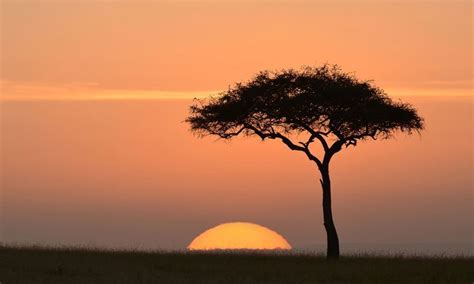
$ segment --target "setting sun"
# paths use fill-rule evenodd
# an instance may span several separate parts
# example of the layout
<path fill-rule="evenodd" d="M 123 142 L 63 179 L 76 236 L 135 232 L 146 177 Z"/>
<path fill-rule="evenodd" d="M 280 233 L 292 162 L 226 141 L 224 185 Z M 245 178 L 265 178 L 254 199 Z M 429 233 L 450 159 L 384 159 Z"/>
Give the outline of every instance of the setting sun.
<path fill-rule="evenodd" d="M 202 250 L 225 249 L 248 249 L 269 250 L 274 249 L 287 250 L 291 249 L 291 246 L 286 239 L 279 234 L 267 228 L 253 223 L 237 222 L 222 224 L 207 230 L 195 238 L 187 248 L 191 250 Z"/>

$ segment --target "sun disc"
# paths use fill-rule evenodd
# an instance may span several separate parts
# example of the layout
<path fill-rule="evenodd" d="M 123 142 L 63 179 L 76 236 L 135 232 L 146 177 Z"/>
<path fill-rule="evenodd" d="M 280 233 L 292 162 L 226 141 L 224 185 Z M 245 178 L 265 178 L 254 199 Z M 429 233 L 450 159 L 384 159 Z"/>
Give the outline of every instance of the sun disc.
<path fill-rule="evenodd" d="M 271 229 L 256 224 L 244 222 L 232 222 L 219 225 L 207 230 L 199 235 L 189 244 L 188 249 L 191 250 L 213 250 L 220 249 L 229 250 L 238 249 L 261 250 L 287 250 L 291 249 L 291 246 L 285 238 Z"/>

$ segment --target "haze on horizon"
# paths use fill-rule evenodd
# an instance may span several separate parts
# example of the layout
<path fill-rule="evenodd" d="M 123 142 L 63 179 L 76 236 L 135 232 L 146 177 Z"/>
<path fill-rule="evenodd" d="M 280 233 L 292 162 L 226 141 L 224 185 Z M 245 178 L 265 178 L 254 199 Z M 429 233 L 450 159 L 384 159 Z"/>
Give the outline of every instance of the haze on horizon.
<path fill-rule="evenodd" d="M 183 249 L 199 234 L 216 225 L 229 222 L 251 222 L 271 228 L 282 235 L 297 249 L 323 248 L 326 234 L 322 225 L 321 196 L 317 171 L 307 158 L 274 141 L 263 142 L 254 138 L 240 138 L 231 142 L 217 141 L 212 137 L 197 139 L 184 122 L 191 100 L 123 100 L 118 101 L 11 101 L 3 103 L 1 144 L 2 148 L 2 241 L 9 243 L 33 243 L 53 245 L 86 245 L 152 249 Z M 398 135 L 394 140 L 362 142 L 341 152 L 332 162 L 333 206 L 344 253 L 357 248 L 366 251 L 419 251 L 431 253 L 472 252 L 473 198 L 472 98 L 455 98 L 412 97 L 403 99 L 415 106 L 426 120 L 426 128 L 421 135 Z"/>

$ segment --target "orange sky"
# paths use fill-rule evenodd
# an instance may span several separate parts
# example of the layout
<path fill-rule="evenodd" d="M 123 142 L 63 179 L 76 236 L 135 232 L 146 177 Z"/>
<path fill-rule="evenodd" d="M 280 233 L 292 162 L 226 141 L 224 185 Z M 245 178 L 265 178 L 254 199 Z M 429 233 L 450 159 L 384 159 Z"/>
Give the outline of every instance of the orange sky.
<path fill-rule="evenodd" d="M 472 86 L 473 74 L 472 1 L 338 1 L 216 1 L 182 1 L 2 0 L 1 5 L 0 143 L 1 213 L 0 241 L 51 244 L 84 244 L 167 249 L 183 249 L 197 235 L 206 229 L 225 222 L 244 221 L 267 226 L 282 234 L 295 248 L 324 247 L 325 237 L 322 221 L 320 185 L 317 169 L 303 157 L 274 142 L 240 138 L 228 143 L 209 138 L 197 139 L 184 122 L 192 97 L 204 97 L 226 88 L 229 84 L 248 79 L 259 70 L 285 68 L 329 62 L 339 64 L 347 71 L 355 71 L 360 79 L 372 79 L 392 96 L 414 104 L 426 121 L 426 129 L 420 135 L 399 136 L 389 141 L 369 141 L 343 151 L 333 162 L 333 207 L 343 251 L 352 243 L 381 244 L 418 243 L 436 249 L 472 248 L 473 208 Z M 159 100 L 136 100 L 147 98 L 163 98 Z"/>
<path fill-rule="evenodd" d="M 220 223 L 240 221 L 256 223 L 271 228 L 286 238 L 294 248 L 325 247 L 325 234 L 322 222 L 321 195 L 318 170 L 303 154 L 291 151 L 277 141 L 262 141 L 255 138 L 239 138 L 231 142 L 218 141 L 213 137 L 198 139 L 183 121 L 188 112 L 189 100 L 156 100 L 150 101 L 123 100 L 119 101 L 68 101 L 4 102 L 1 143 L 3 154 L 1 168 L 3 193 L 1 205 L 4 214 L 2 223 L 3 241 L 51 244 L 84 244 L 141 248 L 184 249 L 199 233 Z M 344 253 L 355 243 L 365 243 L 364 250 L 378 247 L 387 250 L 394 244 L 422 244 L 439 252 L 471 247 L 473 222 L 472 215 L 473 194 L 472 98 L 437 98 L 418 97 L 403 99 L 415 106 L 426 120 L 426 129 L 419 135 L 398 135 L 390 141 L 367 141 L 339 152 L 332 162 L 333 211 Z"/>
<path fill-rule="evenodd" d="M 118 2 L 90 1 L 20 1 L 2 0 L 2 93 L 4 98 L 85 97 L 103 96 L 115 91 L 129 97 L 144 95 L 169 97 L 170 91 L 185 92 L 211 92 L 224 89 L 234 82 L 248 79 L 259 70 L 296 67 L 327 62 L 340 64 L 346 71 L 355 71 L 362 79 L 373 79 L 383 88 L 402 90 L 408 94 L 424 89 L 455 89 L 464 95 L 471 95 L 472 73 L 472 1 L 237 1 L 122 1 Z M 187 93 L 188 98 L 196 95 Z"/>

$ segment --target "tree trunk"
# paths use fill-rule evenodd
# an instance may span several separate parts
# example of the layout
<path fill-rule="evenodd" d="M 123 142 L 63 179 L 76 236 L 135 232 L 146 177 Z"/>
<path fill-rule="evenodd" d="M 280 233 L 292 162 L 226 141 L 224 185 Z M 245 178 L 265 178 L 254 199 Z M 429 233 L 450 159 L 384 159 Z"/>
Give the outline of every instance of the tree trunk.
<path fill-rule="evenodd" d="M 322 200 L 323 209 L 324 225 L 326 230 L 327 236 L 327 259 L 338 259 L 340 254 L 339 249 L 339 241 L 335 225 L 333 220 L 331 204 L 331 186 L 328 165 L 325 165 L 320 169 L 321 173 L 321 182 L 323 194 L 323 202 Z"/>

